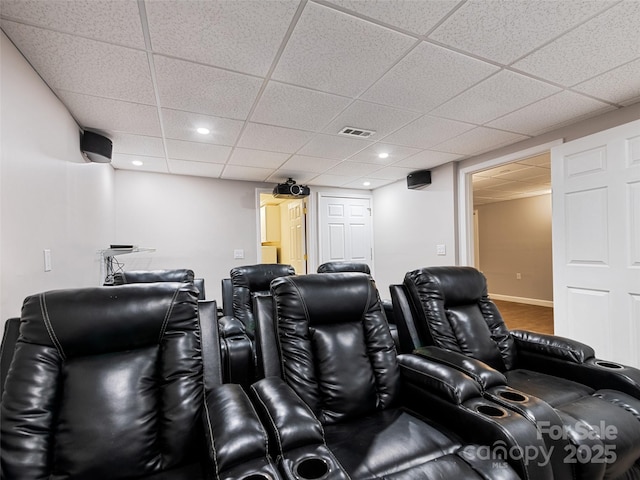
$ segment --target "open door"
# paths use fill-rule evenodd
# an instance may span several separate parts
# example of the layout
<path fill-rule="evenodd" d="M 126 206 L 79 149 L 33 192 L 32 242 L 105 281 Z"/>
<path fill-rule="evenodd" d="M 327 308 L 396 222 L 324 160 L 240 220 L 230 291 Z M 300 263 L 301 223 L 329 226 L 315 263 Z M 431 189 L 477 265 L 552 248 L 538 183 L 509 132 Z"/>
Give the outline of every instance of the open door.
<path fill-rule="evenodd" d="M 555 328 L 557 334 L 579 340 L 594 347 L 599 357 L 618 361 L 640 368 L 640 120 L 552 148 L 553 232 Z"/>
<path fill-rule="evenodd" d="M 306 198 L 296 199 L 275 199 L 272 194 L 260 193 L 260 263 L 271 263 L 288 264 L 293 266 L 297 274 L 307 274 L 306 236 Z"/>

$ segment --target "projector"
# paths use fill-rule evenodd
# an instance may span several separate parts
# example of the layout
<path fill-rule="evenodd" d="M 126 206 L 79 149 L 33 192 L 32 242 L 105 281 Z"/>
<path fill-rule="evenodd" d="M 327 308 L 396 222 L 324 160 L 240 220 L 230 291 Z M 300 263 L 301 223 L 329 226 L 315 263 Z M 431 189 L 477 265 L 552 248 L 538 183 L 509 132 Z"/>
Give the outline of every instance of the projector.
<path fill-rule="evenodd" d="M 277 198 L 298 198 L 305 197 L 310 195 L 310 190 L 308 186 L 301 185 L 297 185 L 293 179 L 289 178 L 285 183 L 279 184 L 275 186 L 273 192 L 273 196 Z"/>

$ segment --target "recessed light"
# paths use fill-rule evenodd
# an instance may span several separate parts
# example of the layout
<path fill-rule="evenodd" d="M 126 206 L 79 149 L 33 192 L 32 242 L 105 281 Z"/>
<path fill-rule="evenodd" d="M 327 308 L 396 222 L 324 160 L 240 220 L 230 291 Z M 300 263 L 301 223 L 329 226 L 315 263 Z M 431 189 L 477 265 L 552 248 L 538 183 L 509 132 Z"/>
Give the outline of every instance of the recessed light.
<path fill-rule="evenodd" d="M 388 158 L 389 156 L 389 154 L 385 152 L 378 154 L 378 157 L 382 159 Z"/>
<path fill-rule="evenodd" d="M 143 164 L 143 162 L 139 160 L 133 160 L 131 163 L 135 166 L 142 166 Z"/>
<path fill-rule="evenodd" d="M 210 130 L 207 128 L 203 127 L 200 127 L 196 130 L 199 134 L 206 135 L 210 133 Z"/>
<path fill-rule="evenodd" d="M 370 186 L 371 184 L 371 182 L 369 181 L 365 181 L 364 183 L 363 181 L 363 186 Z"/>

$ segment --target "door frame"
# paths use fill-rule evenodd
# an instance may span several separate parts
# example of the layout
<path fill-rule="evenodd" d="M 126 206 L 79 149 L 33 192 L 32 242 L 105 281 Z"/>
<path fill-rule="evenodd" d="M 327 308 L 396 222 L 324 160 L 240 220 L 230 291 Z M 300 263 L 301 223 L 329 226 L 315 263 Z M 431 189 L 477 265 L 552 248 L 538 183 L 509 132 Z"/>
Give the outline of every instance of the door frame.
<path fill-rule="evenodd" d="M 493 158 L 458 169 L 458 264 L 464 266 L 474 266 L 474 232 L 472 175 L 484 170 L 547 152 L 553 147 L 564 143 L 561 138 L 502 156 Z"/>
<path fill-rule="evenodd" d="M 316 241 L 313 253 L 313 263 L 309 263 L 309 271 L 316 271 L 318 264 L 322 245 L 319 233 L 321 230 L 321 217 L 319 214 L 319 207 L 321 199 L 326 197 L 356 199 L 364 199 L 369 200 L 371 211 L 370 219 L 371 227 L 370 246 L 371 244 L 371 260 L 370 267 L 372 276 L 376 274 L 374 269 L 375 261 L 374 230 L 373 199 L 373 194 L 367 194 L 345 193 L 339 192 L 317 192 L 316 203 L 313 209 L 315 222 L 310 222 L 317 228 L 313 233 Z"/>

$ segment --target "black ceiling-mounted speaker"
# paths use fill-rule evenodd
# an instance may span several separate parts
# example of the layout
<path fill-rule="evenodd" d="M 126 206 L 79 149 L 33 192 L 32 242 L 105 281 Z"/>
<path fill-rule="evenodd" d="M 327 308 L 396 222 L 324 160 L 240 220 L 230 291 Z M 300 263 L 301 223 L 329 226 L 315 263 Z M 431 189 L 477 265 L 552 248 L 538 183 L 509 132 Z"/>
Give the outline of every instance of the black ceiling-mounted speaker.
<path fill-rule="evenodd" d="M 410 189 L 420 189 L 425 187 L 431 184 L 431 170 L 419 170 L 410 173 L 407 177 L 407 187 Z"/>
<path fill-rule="evenodd" d="M 85 158 L 92 162 L 101 163 L 110 163 L 112 156 L 112 141 L 108 138 L 95 132 L 85 131 L 82 135 L 80 144 L 80 148 Z"/>

